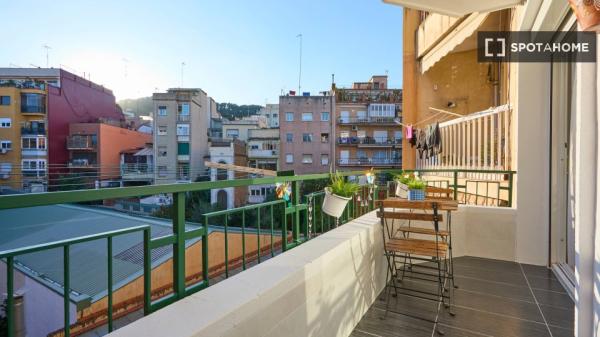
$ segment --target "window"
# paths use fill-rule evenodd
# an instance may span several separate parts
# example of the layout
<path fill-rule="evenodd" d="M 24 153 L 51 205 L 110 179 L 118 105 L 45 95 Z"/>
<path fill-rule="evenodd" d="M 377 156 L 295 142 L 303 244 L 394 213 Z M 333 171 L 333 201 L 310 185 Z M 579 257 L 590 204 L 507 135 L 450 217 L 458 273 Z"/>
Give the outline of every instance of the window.
<path fill-rule="evenodd" d="M 250 146 L 250 149 L 253 150 L 258 150 L 259 148 L 259 146 L 255 144 L 254 144 Z"/>
<path fill-rule="evenodd" d="M 167 175 L 167 166 L 158 166 L 158 176 L 161 177 L 166 177 Z"/>
<path fill-rule="evenodd" d="M 274 114 L 272 115 L 273 119 L 277 119 L 278 118 L 278 114 Z"/>
<path fill-rule="evenodd" d="M 362 139 L 364 139 L 366 136 L 366 131 L 364 130 L 357 130 L 357 138 Z"/>
<path fill-rule="evenodd" d="M 384 130 L 375 130 L 373 134 L 373 138 L 374 138 L 376 143 L 386 143 L 387 141 L 388 136 L 388 132 Z"/>
<path fill-rule="evenodd" d="M 324 143 L 328 143 L 329 141 L 329 133 L 321 133 L 321 142 Z"/>
<path fill-rule="evenodd" d="M 189 155 L 190 153 L 190 144 L 186 142 L 181 142 L 179 143 L 178 144 L 178 155 Z"/>
<path fill-rule="evenodd" d="M 292 122 L 294 119 L 294 113 L 292 112 L 286 112 L 286 121 L 288 122 Z"/>
<path fill-rule="evenodd" d="M 167 155 L 167 147 L 165 146 L 159 146 L 158 149 L 158 157 L 166 157 Z"/>
<path fill-rule="evenodd" d="M 312 112 L 305 112 L 303 113 L 302 114 L 302 121 L 311 121 L 313 120 L 313 116 Z"/>
<path fill-rule="evenodd" d="M 176 135 L 179 136 L 189 136 L 190 126 L 189 124 L 177 124 L 177 131 Z"/>
<path fill-rule="evenodd" d="M 10 98 L 12 97 L 8 96 L 0 96 L 0 105 L 10 105 L 10 100 L 11 102 Z"/>
<path fill-rule="evenodd" d="M 303 154 L 302 161 L 303 164 L 311 164 L 313 163 L 312 154 Z"/>
<path fill-rule="evenodd" d="M 292 143 L 293 141 L 293 134 L 291 133 L 286 133 L 286 142 L 288 143 Z"/>
<path fill-rule="evenodd" d="M 42 94 L 30 93 L 21 93 L 21 113 L 45 113 L 46 109 L 46 96 Z"/>
<path fill-rule="evenodd" d="M 12 148 L 12 142 L 8 140 L 4 140 L 0 141 L 0 149 L 3 150 L 11 150 Z"/>
<path fill-rule="evenodd" d="M 163 136 L 167 135 L 167 126 L 159 126 L 158 129 L 158 134 L 159 136 Z"/>
<path fill-rule="evenodd" d="M 325 166 L 329 165 L 329 155 L 327 154 L 322 154 L 321 157 L 321 165 Z"/>
<path fill-rule="evenodd" d="M 189 115 L 190 113 L 190 107 L 189 103 L 182 103 L 178 104 L 178 114 L 183 115 Z"/>
<path fill-rule="evenodd" d="M 28 170 L 45 170 L 46 166 L 46 160 L 44 159 L 35 159 L 33 160 L 22 160 L 22 169 L 23 171 Z"/>
<path fill-rule="evenodd" d="M 26 137 L 22 138 L 22 149 L 27 150 L 45 150 L 46 148 L 46 138 L 44 137 Z"/>
<path fill-rule="evenodd" d="M 321 115 L 321 121 L 328 121 L 330 120 L 330 116 L 329 112 L 322 112 Z"/>
<path fill-rule="evenodd" d="M 340 122 L 343 123 L 349 123 L 350 121 L 350 115 L 349 111 L 341 111 L 340 114 Z"/>
<path fill-rule="evenodd" d="M 402 131 L 394 131 L 394 139 L 397 141 L 401 141 L 402 139 Z"/>
<path fill-rule="evenodd" d="M 11 118 L 0 118 L 0 128 L 9 128 L 13 125 L 12 124 Z"/>
<path fill-rule="evenodd" d="M 293 163 L 293 154 L 286 154 L 286 163 L 291 164 L 289 163 Z"/>
<path fill-rule="evenodd" d="M 357 111 L 357 120 L 359 121 L 363 121 L 363 122 L 367 120 L 367 115 L 366 111 Z"/>
<path fill-rule="evenodd" d="M 239 137 L 239 129 L 227 129 L 226 132 L 226 136 L 227 138 L 231 138 L 235 139 Z"/>
<path fill-rule="evenodd" d="M 11 172 L 12 168 L 12 163 L 0 163 L 0 173 L 3 174 L 7 174 Z"/>
<path fill-rule="evenodd" d="M 313 136 L 313 134 L 311 133 L 303 133 L 303 142 L 312 142 Z"/>
<path fill-rule="evenodd" d="M 167 107 L 165 106 L 159 106 L 158 109 L 158 115 L 161 116 L 167 116 Z"/>

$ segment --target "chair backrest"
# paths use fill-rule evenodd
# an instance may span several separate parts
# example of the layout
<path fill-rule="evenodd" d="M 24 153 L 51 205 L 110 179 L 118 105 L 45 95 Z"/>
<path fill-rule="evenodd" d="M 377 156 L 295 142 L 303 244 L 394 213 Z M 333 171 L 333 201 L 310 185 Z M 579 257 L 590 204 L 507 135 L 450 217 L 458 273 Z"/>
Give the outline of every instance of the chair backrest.
<path fill-rule="evenodd" d="M 454 190 L 450 189 L 451 188 L 446 188 L 431 186 L 426 186 L 425 190 L 425 194 L 427 199 L 449 200 L 453 200 Z"/>
<path fill-rule="evenodd" d="M 454 211 L 458 209 L 458 203 L 454 200 L 433 200 L 415 201 L 403 200 L 405 199 L 388 198 L 388 199 L 377 201 L 378 204 L 384 208 L 414 209 L 425 210 L 434 210 L 434 204 L 438 211 Z"/>
<path fill-rule="evenodd" d="M 439 222 L 443 220 L 443 216 L 438 213 L 444 201 L 413 201 L 394 199 L 396 200 L 383 200 L 379 202 L 380 209 L 377 213 L 377 215 L 381 220 L 382 229 L 389 234 L 394 231 L 390 231 L 386 220 L 390 219 L 395 220 L 405 220 L 428 221 L 433 222 L 435 231 L 439 232 Z M 417 213 L 409 212 L 406 210 L 431 210 L 433 213 Z M 446 206 L 449 207 L 448 202 Z"/>

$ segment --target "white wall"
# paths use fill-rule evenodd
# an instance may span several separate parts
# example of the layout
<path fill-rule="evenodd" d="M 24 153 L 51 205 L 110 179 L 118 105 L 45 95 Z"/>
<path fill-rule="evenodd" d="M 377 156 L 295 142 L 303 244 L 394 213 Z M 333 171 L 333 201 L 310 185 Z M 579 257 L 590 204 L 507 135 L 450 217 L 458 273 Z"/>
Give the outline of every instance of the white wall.
<path fill-rule="evenodd" d="M 517 78 L 518 94 L 516 126 L 517 148 L 516 205 L 517 209 L 516 222 L 516 261 L 529 264 L 544 265 L 548 264 L 549 230 L 549 156 L 550 94 L 551 90 L 550 69 L 550 63 L 521 63 L 514 66 L 518 67 Z"/>
<path fill-rule="evenodd" d="M 348 336 L 383 288 L 385 275 L 381 228 L 378 220 L 373 212 L 368 215 L 344 225 L 287 252 L 258 265 L 154 313 L 112 333 L 111 337 L 126 336 L 162 337 L 167 336 L 273 336 Z"/>

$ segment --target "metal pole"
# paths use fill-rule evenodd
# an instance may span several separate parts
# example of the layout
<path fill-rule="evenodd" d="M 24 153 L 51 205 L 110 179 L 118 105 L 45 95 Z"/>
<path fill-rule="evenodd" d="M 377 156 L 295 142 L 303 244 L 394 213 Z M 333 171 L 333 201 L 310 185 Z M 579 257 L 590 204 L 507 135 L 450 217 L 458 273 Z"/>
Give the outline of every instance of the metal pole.
<path fill-rule="evenodd" d="M 303 37 L 302 34 L 299 34 L 295 37 L 300 38 L 299 43 L 299 70 L 298 89 L 298 95 L 301 95 L 301 80 L 302 62 L 302 41 Z"/>
<path fill-rule="evenodd" d="M 183 88 L 183 82 L 184 66 L 186 65 L 185 62 L 181 62 L 181 83 L 180 88 Z"/>

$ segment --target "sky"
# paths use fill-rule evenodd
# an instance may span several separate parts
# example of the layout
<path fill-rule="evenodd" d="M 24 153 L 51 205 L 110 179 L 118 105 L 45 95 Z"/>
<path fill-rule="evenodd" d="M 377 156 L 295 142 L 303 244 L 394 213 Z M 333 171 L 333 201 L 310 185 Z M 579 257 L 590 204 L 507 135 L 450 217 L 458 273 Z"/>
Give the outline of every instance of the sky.
<path fill-rule="evenodd" d="M 302 57 L 301 90 L 315 93 L 330 89 L 332 73 L 338 86 L 349 86 L 355 81 L 367 81 L 371 75 L 389 73 L 389 87 L 402 88 L 402 8 L 384 3 L 380 0 L 182 0 L 158 1 L 108 0 L 102 1 L 80 0 L 42 1 L 6 1 L 1 8 L 3 26 L 14 29 L 12 38 L 3 40 L 0 56 L 0 67 L 46 67 L 46 50 L 43 46 L 48 45 L 48 64 L 52 67 L 62 67 L 112 89 L 117 99 L 142 97 L 174 87 L 200 87 L 218 102 L 230 102 L 238 104 L 254 104 L 277 103 L 280 93 L 298 89 L 300 33 L 302 36 Z"/>

